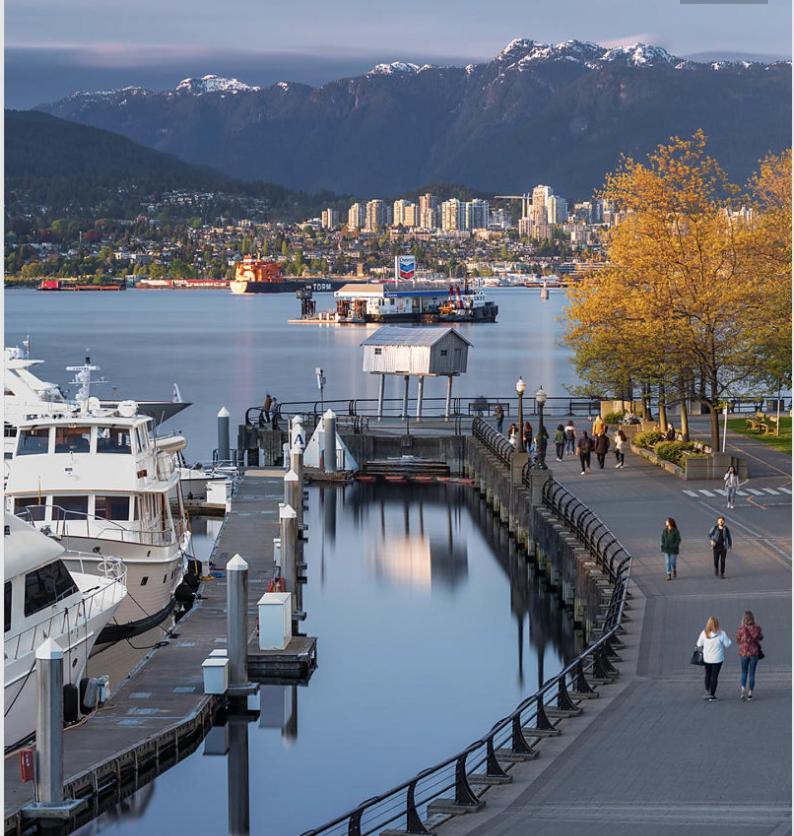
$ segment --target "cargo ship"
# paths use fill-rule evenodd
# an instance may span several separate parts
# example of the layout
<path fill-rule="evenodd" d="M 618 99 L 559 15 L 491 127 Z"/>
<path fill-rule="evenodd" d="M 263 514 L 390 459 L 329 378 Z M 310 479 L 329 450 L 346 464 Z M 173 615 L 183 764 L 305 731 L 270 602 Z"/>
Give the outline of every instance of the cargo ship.
<path fill-rule="evenodd" d="M 407 323 L 424 324 L 453 323 L 495 323 L 498 313 L 498 306 L 486 298 L 482 287 L 471 287 L 466 283 L 459 285 L 424 287 L 402 283 L 387 284 L 383 283 L 350 283 L 335 292 L 336 305 L 334 310 L 317 314 L 310 294 L 300 294 L 302 315 L 300 319 L 291 322 L 327 324 Z"/>
<path fill-rule="evenodd" d="M 229 282 L 229 287 L 234 294 L 269 293 L 295 292 L 299 290 L 308 289 L 318 292 L 329 292 L 344 283 L 345 279 L 331 278 L 305 279 L 292 278 L 288 279 L 284 277 L 280 265 L 277 261 L 246 256 L 236 264 L 234 279 Z"/>

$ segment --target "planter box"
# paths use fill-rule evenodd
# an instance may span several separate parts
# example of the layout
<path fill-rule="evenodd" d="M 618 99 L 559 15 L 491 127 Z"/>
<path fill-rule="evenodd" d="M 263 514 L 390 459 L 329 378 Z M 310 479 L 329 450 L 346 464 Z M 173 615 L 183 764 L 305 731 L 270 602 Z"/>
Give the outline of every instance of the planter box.
<path fill-rule="evenodd" d="M 650 450 L 638 446 L 630 442 L 631 451 L 677 477 L 686 480 L 721 480 L 730 464 L 736 467 L 739 478 L 743 480 L 748 478 L 748 468 L 745 460 L 731 455 L 721 453 L 704 456 L 684 456 L 682 467 L 668 461 L 660 459 Z"/>

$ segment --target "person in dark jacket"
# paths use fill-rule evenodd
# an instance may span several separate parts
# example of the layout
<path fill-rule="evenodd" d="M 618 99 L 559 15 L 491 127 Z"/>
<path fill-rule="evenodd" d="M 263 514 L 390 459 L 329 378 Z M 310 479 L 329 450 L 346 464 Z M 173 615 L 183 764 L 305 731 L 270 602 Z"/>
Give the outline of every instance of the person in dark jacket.
<path fill-rule="evenodd" d="M 579 456 L 581 468 L 581 475 L 585 475 L 585 471 L 590 472 L 592 441 L 585 429 L 578 441 L 576 450 Z"/>
<path fill-rule="evenodd" d="M 755 684 L 755 672 L 757 664 L 761 656 L 761 642 L 764 638 L 760 624 L 756 624 L 752 611 L 747 610 L 744 614 L 741 624 L 736 633 L 736 640 L 739 647 L 739 652 L 741 663 L 741 701 L 752 700 L 752 694 Z"/>
<path fill-rule="evenodd" d="M 529 421 L 525 421 L 524 426 L 524 438 L 525 452 L 530 453 L 530 451 L 533 439 L 533 430 L 531 425 Z"/>
<path fill-rule="evenodd" d="M 262 415 L 263 415 L 265 423 L 270 423 L 271 418 L 270 414 L 273 400 L 271 394 L 267 393 L 263 403 Z"/>
<path fill-rule="evenodd" d="M 680 550 L 681 536 L 675 520 L 671 517 L 666 519 L 665 526 L 661 535 L 661 552 L 665 555 L 667 579 L 669 581 L 677 577 L 677 558 Z"/>
<path fill-rule="evenodd" d="M 497 430 L 500 434 L 503 432 L 504 416 L 504 410 L 501 404 L 497 403 L 495 407 L 494 412 L 496 419 Z"/>
<path fill-rule="evenodd" d="M 727 552 L 732 546 L 732 539 L 730 531 L 726 524 L 724 517 L 719 516 L 715 525 L 709 531 L 709 537 L 713 552 L 714 570 L 715 576 L 719 575 L 723 580 L 725 577 L 725 567 Z"/>
<path fill-rule="evenodd" d="M 610 444 L 610 442 L 606 426 L 603 431 L 595 439 L 594 444 L 596 456 L 600 469 L 603 469 L 605 464 L 605 460 Z"/>
<path fill-rule="evenodd" d="M 566 437 L 564 425 L 559 424 L 555 433 L 554 439 L 556 456 L 556 461 L 560 462 L 563 461 L 564 451 L 565 453 Z"/>

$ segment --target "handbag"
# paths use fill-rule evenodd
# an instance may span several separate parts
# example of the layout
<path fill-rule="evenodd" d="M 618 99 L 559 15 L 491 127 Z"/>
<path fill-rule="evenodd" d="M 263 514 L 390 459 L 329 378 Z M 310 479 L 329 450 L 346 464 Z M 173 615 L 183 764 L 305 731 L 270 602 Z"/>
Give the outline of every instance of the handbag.
<path fill-rule="evenodd" d="M 765 655 L 763 651 L 760 642 L 758 645 L 758 659 L 759 661 L 765 658 Z"/>
<path fill-rule="evenodd" d="M 701 666 L 705 665 L 702 648 L 696 646 L 693 652 L 690 660 L 690 664 Z"/>

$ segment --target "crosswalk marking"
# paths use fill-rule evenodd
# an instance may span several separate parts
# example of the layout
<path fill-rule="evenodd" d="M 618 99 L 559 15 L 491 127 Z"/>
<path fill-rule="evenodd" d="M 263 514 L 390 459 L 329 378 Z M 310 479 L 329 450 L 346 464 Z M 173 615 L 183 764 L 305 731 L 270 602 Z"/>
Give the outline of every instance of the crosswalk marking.
<path fill-rule="evenodd" d="M 761 496 L 763 495 L 762 491 L 755 489 L 751 488 L 747 488 L 748 492 L 756 496 Z"/>
<path fill-rule="evenodd" d="M 698 496 L 697 492 L 691 490 L 683 489 L 684 493 L 691 497 L 697 498 Z"/>
<path fill-rule="evenodd" d="M 714 495 L 711 491 L 704 489 L 700 489 L 700 493 L 704 495 L 709 497 L 713 497 Z"/>
<path fill-rule="evenodd" d="M 766 497 L 766 495 L 778 496 L 782 493 L 791 496 L 792 492 L 791 488 L 785 487 L 774 488 L 766 487 L 762 489 L 748 488 L 745 490 L 738 490 L 736 495 L 743 496 L 750 494 L 757 496 Z M 714 498 L 716 494 L 723 496 L 727 496 L 727 491 L 723 489 L 702 489 L 682 489 L 683 493 L 690 497 L 695 498 L 707 497 Z"/>
<path fill-rule="evenodd" d="M 780 490 L 789 495 L 792 495 L 792 490 L 786 487 L 781 487 Z"/>
<path fill-rule="evenodd" d="M 777 496 L 779 495 L 778 491 L 777 489 L 769 488 L 764 488 L 763 490 L 767 493 Z"/>

